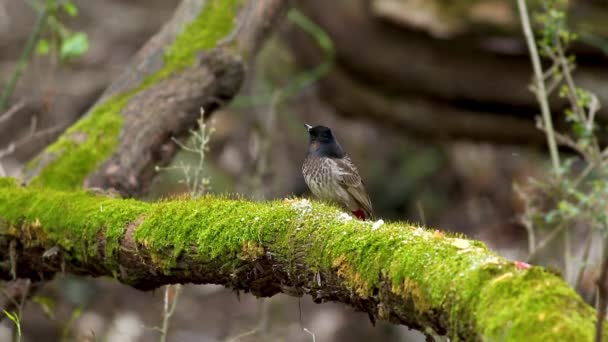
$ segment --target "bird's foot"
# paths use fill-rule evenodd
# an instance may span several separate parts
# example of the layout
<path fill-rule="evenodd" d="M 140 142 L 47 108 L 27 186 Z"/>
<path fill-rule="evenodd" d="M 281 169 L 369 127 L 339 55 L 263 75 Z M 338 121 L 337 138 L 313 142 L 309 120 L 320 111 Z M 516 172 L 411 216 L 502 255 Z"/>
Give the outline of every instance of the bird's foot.
<path fill-rule="evenodd" d="M 357 209 L 359 210 L 352 211 L 352 214 L 357 218 L 361 220 L 365 220 L 366 218 L 365 212 L 361 209 Z"/>

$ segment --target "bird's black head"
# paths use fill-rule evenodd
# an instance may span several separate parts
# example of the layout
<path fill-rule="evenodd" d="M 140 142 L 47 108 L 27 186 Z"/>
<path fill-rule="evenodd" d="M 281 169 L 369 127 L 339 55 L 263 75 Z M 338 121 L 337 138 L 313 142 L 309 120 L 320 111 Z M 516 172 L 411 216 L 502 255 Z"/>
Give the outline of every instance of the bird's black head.
<path fill-rule="evenodd" d="M 334 136 L 330 128 L 321 125 L 315 126 L 306 125 L 310 136 L 308 153 L 324 157 L 342 158 L 345 154 L 337 140 Z"/>

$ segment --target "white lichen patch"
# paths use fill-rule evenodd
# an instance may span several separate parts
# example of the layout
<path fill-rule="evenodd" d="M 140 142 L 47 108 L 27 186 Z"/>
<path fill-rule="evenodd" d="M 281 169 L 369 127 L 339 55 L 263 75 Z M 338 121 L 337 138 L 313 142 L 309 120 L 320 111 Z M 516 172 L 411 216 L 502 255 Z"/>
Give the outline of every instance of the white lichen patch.
<path fill-rule="evenodd" d="M 352 220 L 353 219 L 352 216 L 344 212 L 342 212 L 338 215 L 337 219 L 341 221 L 342 222 L 347 222 Z"/>
<path fill-rule="evenodd" d="M 376 221 L 375 221 L 372 226 L 372 230 L 376 230 L 381 227 L 384 223 L 384 220 L 380 219 Z"/>
<path fill-rule="evenodd" d="M 291 202 L 292 207 L 299 215 L 301 217 L 312 212 L 312 206 L 311 202 L 307 199 L 302 199 L 295 201 Z"/>
<path fill-rule="evenodd" d="M 470 242 L 467 240 L 458 238 L 454 238 L 450 244 L 459 249 L 466 249 L 470 247 Z"/>
<path fill-rule="evenodd" d="M 501 259 L 495 256 L 490 256 L 482 263 L 486 264 L 490 264 L 495 265 L 501 264 Z"/>

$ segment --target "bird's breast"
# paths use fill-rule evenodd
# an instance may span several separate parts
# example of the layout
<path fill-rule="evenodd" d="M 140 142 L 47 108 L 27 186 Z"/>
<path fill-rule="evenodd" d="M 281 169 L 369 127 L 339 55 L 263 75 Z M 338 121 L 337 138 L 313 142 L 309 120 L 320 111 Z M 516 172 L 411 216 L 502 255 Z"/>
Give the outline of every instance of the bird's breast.
<path fill-rule="evenodd" d="M 306 158 L 306 159 L 303 165 L 303 174 L 305 181 L 312 192 L 315 196 L 323 200 L 329 200 L 342 202 L 349 197 L 347 192 L 340 186 L 337 171 L 337 166 L 335 162 L 329 158 L 310 156 Z"/>

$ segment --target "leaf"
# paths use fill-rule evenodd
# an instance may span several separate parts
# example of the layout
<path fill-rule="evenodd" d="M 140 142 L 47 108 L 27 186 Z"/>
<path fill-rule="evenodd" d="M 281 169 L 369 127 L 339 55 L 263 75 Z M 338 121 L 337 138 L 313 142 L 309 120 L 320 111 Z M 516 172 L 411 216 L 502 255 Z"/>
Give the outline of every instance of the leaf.
<path fill-rule="evenodd" d="M 40 296 L 36 296 L 31 300 L 36 303 L 40 305 L 42 309 L 45 314 L 49 319 L 53 319 L 54 318 L 54 314 L 55 302 L 52 298 Z"/>
<path fill-rule="evenodd" d="M 19 320 L 17 315 L 16 313 L 12 313 L 6 310 L 3 310 L 3 312 L 9 320 L 10 320 L 17 325 L 18 323 L 19 325 Z"/>
<path fill-rule="evenodd" d="M 49 42 L 45 39 L 41 39 L 40 41 L 39 39 L 36 49 L 36 53 L 39 55 L 43 56 L 48 54 L 49 52 Z"/>
<path fill-rule="evenodd" d="M 78 32 L 69 36 L 62 42 L 60 50 L 60 55 L 62 59 L 67 59 L 80 56 L 84 54 L 88 51 L 89 46 L 87 34 L 83 32 Z"/>
<path fill-rule="evenodd" d="M 67 1 L 63 4 L 63 8 L 64 10 L 69 16 L 74 17 L 78 15 L 78 9 L 75 4 L 71 1 Z"/>
<path fill-rule="evenodd" d="M 80 317 L 82 313 L 84 308 L 84 304 L 82 304 L 80 305 L 72 311 L 71 318 L 71 320 L 75 320 L 79 318 Z"/>

